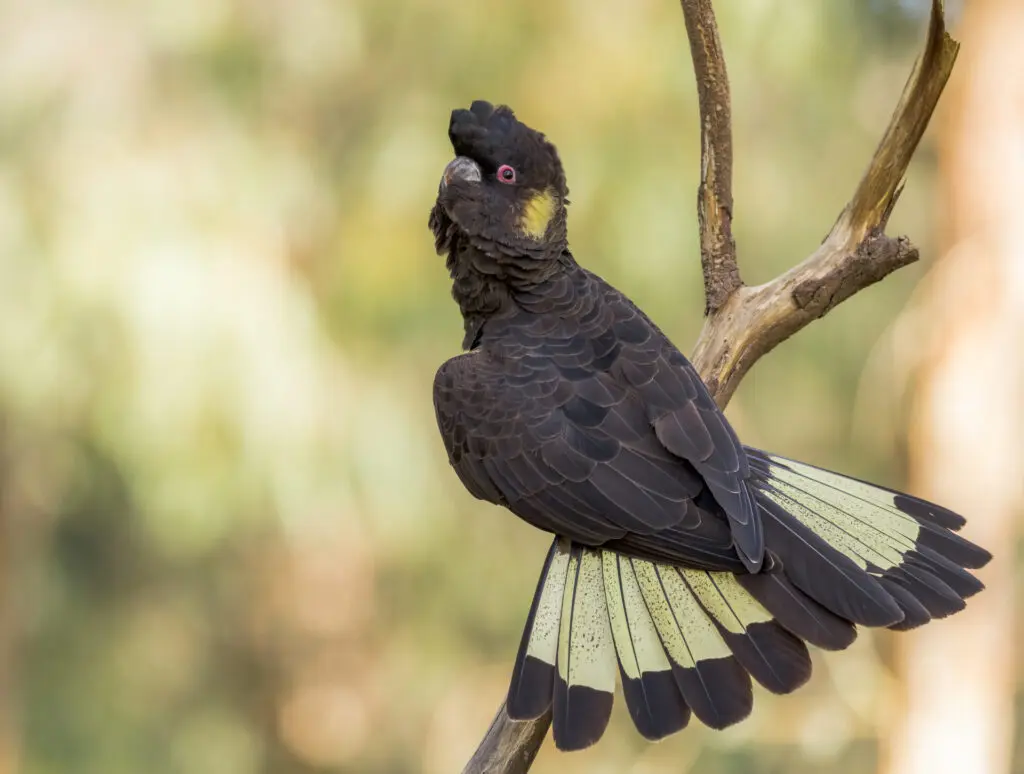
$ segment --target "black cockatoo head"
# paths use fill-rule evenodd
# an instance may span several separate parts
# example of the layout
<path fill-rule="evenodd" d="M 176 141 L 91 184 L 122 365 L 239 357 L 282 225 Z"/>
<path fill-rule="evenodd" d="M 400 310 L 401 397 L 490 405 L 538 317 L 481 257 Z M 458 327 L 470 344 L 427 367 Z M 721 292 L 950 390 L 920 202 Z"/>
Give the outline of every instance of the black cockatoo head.
<path fill-rule="evenodd" d="M 564 173 L 556 149 L 542 134 L 521 123 L 507 106 L 496 107 L 485 101 L 474 101 L 469 110 L 459 109 L 452 111 L 448 134 L 457 157 L 445 168 L 430 220 L 438 252 L 449 251 L 454 233 L 462 233 L 479 248 L 508 254 L 540 257 L 560 254 L 566 246 L 566 222 L 567 190 Z"/>

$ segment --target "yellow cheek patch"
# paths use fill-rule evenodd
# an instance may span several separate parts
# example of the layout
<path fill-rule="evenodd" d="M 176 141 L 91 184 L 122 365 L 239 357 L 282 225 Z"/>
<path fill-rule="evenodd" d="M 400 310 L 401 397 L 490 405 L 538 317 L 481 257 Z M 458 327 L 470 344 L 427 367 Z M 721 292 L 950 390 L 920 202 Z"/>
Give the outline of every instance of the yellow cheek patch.
<path fill-rule="evenodd" d="M 556 205 L 556 199 L 550 188 L 535 194 L 526 202 L 518 223 L 520 232 L 534 239 L 542 239 L 546 233 L 548 227 L 555 213 Z"/>

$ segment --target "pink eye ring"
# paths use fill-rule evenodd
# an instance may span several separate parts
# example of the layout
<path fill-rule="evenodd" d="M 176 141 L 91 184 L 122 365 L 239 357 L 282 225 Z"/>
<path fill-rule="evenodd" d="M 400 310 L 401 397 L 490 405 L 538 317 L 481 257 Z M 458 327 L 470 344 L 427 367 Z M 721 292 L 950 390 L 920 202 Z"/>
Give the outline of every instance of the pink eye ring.
<path fill-rule="evenodd" d="M 507 164 L 502 164 L 497 171 L 496 176 L 499 181 L 503 183 L 510 184 L 515 183 L 516 179 L 516 173 L 513 167 Z"/>

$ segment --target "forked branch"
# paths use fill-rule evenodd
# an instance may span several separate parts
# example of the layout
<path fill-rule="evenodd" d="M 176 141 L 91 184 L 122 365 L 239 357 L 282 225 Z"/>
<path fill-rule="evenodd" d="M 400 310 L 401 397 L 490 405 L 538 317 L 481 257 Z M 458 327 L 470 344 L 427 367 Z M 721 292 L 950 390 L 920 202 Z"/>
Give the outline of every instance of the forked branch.
<path fill-rule="evenodd" d="M 881 141 L 853 195 L 820 247 L 801 263 L 763 286 L 737 288 L 721 306 L 709 312 L 691 359 L 723 408 L 750 367 L 778 344 L 859 291 L 918 259 L 918 249 L 905 237 L 892 238 L 883 232 L 900 192 L 905 173 L 951 73 L 960 46 L 946 31 L 942 0 L 933 0 L 925 50 L 917 61 Z"/>
<path fill-rule="evenodd" d="M 702 160 L 698 210 L 707 317 L 691 358 L 720 406 L 725 407 L 749 367 L 778 344 L 859 291 L 918 259 L 918 251 L 906 237 L 891 238 L 883 232 L 900 192 L 904 176 L 952 70 L 959 46 L 946 32 L 942 0 L 933 0 L 925 50 L 915 65 L 887 129 L 853 195 L 820 247 L 799 265 L 764 285 L 747 288 L 740 280 L 731 228 L 732 206 L 731 181 L 732 155 L 729 87 L 711 0 L 681 0 L 697 81 L 702 132 Z M 522 774 L 530 769 L 551 724 L 550 712 L 535 721 L 511 721 L 503 704 L 463 774 Z"/>

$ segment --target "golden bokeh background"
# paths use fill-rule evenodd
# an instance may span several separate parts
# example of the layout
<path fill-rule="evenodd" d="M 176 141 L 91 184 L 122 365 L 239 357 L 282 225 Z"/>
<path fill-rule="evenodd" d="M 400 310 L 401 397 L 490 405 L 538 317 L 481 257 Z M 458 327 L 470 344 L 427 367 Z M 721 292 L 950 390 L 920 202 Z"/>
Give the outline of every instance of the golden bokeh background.
<path fill-rule="evenodd" d="M 477 98 L 506 103 L 560 146 L 571 188 L 570 237 L 577 258 L 628 293 L 688 352 L 699 329 L 703 307 L 695 212 L 700 140 L 692 71 L 680 10 L 674 0 L 76 0 L 1 0 L 0 17 L 0 558 L 0 772 L 36 774 L 266 774 L 457 772 L 471 754 L 501 701 L 548 538 L 465 493 L 447 464 L 432 416 L 431 383 L 437 365 L 457 352 L 462 326 L 425 221 L 448 158 L 448 112 Z M 915 2 L 748 0 L 717 4 L 732 84 L 735 131 L 735 232 L 745 281 L 764 282 L 814 250 L 846 202 L 894 107 L 922 36 L 928 9 Z M 896 486 L 914 486 L 915 398 L 927 378 L 928 300 L 930 273 L 950 247 L 941 141 L 945 102 L 915 161 L 889 231 L 912 235 L 924 259 L 851 300 L 764 359 L 745 380 L 728 413 L 746 442 Z M 757 693 L 752 719 L 722 734 L 697 727 L 655 746 L 636 735 L 619 701 L 606 739 L 590 751 L 562 757 L 548 743 L 532 770 L 538 774 L 866 773 L 885 768 L 909 700 L 903 664 L 915 651 L 894 634 L 865 635 L 846 653 L 815 654 L 815 679 L 790 698 Z M 997 548 L 1008 569 L 988 593 L 1008 601 L 991 619 L 995 640 L 1015 643 L 983 690 L 1019 697 L 1021 642 L 1005 619 L 1020 572 L 1012 539 Z M 999 417 L 1019 422 L 1022 348 L 1002 353 L 1006 371 L 973 374 L 977 394 L 956 399 L 986 402 L 991 381 L 1008 384 Z M 957 774 L 1024 772 L 1024 755 L 1004 743 L 999 766 L 972 759 Z M 974 679 L 973 664 L 938 660 L 928 668 Z M 1017 505 L 977 517 L 1007 525 L 1024 513 Z M 942 639 L 971 637 L 951 621 L 933 625 Z M 1002 455 L 1008 475 L 1019 487 L 1020 457 Z M 967 63 L 960 88 L 985 74 Z M 1024 238 L 1006 246 L 1024 266 Z M 1001 0 L 971 0 L 980 16 Z M 1019 344 L 1003 316 L 993 324 Z"/>

